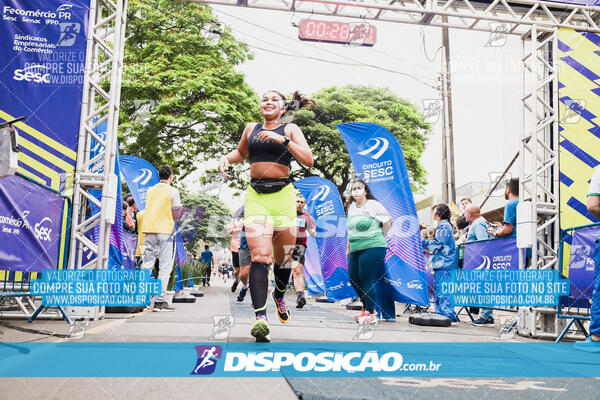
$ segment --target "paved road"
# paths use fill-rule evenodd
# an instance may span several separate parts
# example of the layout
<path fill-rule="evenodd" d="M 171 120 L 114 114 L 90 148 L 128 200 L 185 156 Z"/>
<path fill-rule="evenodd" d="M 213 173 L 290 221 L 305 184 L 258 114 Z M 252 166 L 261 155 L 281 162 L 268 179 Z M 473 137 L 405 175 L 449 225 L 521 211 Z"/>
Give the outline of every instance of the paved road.
<path fill-rule="evenodd" d="M 239 378 L 72 378 L 0 379 L 0 400 L 25 399 L 145 399 L 270 399 L 441 399 L 445 400 L 486 399 L 559 399 L 593 397 L 600 391 L 600 381 L 595 379 L 548 379 L 534 378 L 486 379 L 358 378 L 329 379 L 317 378 L 282 378 L 261 379 Z M 193 304 L 176 304 L 176 313 L 109 314 L 105 320 L 90 323 L 82 340 L 92 342 L 208 342 L 214 331 L 214 321 L 226 316 L 235 319 L 226 340 L 232 342 L 252 342 L 249 332 L 253 319 L 249 294 L 244 303 L 238 303 L 226 283 L 213 280 L 213 287 L 200 289 L 206 293 Z M 268 316 L 271 323 L 273 340 L 286 342 L 303 341 L 328 342 L 357 340 L 357 326 L 352 317 L 355 313 L 336 303 L 316 303 L 311 299 L 303 310 L 296 310 L 291 295 L 287 301 L 292 307 L 292 320 L 286 325 L 280 324 L 275 315 L 272 300 L 268 302 Z M 407 316 L 401 316 L 397 323 L 387 323 L 377 326 L 368 340 L 382 342 L 477 342 L 496 341 L 497 327 L 476 328 L 465 321 L 448 328 L 419 327 L 407 324 Z M 41 320 L 33 324 L 5 320 L 0 322 L 0 339 L 4 342 L 53 341 L 71 341 L 66 336 L 69 328 L 61 321 Z M 515 336 L 512 341 L 530 342 L 530 339 Z M 157 360 L 157 369 L 170 360 Z"/>

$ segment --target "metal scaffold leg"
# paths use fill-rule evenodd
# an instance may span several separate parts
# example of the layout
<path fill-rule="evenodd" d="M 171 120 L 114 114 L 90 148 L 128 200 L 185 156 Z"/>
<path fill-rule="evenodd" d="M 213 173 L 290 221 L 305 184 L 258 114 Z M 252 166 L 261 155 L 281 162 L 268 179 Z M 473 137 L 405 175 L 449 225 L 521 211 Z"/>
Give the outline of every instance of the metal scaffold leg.
<path fill-rule="evenodd" d="M 71 238 L 70 242 L 68 268 L 107 268 L 110 240 L 110 228 L 115 218 L 115 210 L 117 187 L 117 177 L 114 173 L 117 150 L 117 133 L 126 23 L 127 0 L 91 0 L 82 104 L 73 205 Z M 102 317 L 104 312 L 103 307 L 68 307 L 71 315 L 91 316 L 96 319 Z M 85 264 L 83 254 L 85 248 L 96 256 L 92 261 Z M 92 215 L 88 212 L 88 204 L 93 204 L 101 209 L 98 214 Z M 95 129 L 103 122 L 107 123 L 106 135 L 99 134 Z M 100 201 L 89 192 L 93 190 L 102 190 Z M 97 233 L 97 241 L 92 240 L 90 234 L 94 229 Z M 90 151 L 92 144 L 99 150 L 92 156 Z"/>

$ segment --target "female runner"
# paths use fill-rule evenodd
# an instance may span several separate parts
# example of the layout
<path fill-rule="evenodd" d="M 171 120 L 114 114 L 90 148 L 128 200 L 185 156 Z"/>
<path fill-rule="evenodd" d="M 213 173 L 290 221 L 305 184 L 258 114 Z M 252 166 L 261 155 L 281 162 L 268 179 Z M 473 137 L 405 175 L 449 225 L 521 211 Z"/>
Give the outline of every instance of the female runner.
<path fill-rule="evenodd" d="M 290 317 L 284 298 L 291 271 L 291 257 L 296 241 L 296 196 L 294 188 L 289 177 L 292 158 L 296 159 L 299 163 L 308 167 L 313 165 L 312 153 L 302 132 L 296 124 L 285 124 L 281 122 L 283 116 L 298 109 L 311 107 L 315 105 L 314 101 L 303 96 L 297 90 L 293 95 L 293 99 L 289 102 L 280 92 L 272 90 L 262 96 L 260 110 L 263 117 L 263 123 L 249 123 L 245 128 L 237 148 L 220 159 L 218 168 L 220 173 L 229 178 L 225 172 L 230 164 L 240 162 L 249 157 L 251 181 L 246 193 L 244 223 L 247 239 L 251 254 L 251 264 L 249 282 L 251 298 L 256 318 L 250 333 L 259 341 L 269 341 L 270 330 L 266 315 L 269 263 L 272 254 L 274 259 L 275 288 L 272 295 L 277 309 L 277 316 L 282 323 L 288 322 Z"/>

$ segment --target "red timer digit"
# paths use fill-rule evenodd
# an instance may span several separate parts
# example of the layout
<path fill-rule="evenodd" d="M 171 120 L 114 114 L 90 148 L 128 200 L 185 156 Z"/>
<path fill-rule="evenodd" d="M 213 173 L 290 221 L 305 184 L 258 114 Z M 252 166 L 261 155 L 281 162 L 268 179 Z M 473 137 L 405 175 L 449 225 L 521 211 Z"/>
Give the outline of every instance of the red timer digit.
<path fill-rule="evenodd" d="M 334 43 L 347 44 L 352 40 L 352 29 L 349 23 L 330 21 L 324 21 L 308 19 L 301 19 L 299 25 L 299 40 Z M 366 35 L 363 45 L 368 46 L 373 46 L 376 39 L 376 32 L 374 26 L 370 26 L 370 28 Z"/>

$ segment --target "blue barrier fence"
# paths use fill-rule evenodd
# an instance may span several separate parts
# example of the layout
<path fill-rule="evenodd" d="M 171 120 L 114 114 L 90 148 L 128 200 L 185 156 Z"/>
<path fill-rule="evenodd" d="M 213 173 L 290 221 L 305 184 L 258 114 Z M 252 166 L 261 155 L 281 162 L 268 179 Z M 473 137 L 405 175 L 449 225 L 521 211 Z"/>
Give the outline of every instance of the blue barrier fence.
<path fill-rule="evenodd" d="M 515 237 L 509 237 L 505 238 L 496 238 L 465 242 L 458 245 L 457 258 L 457 264 L 460 269 L 476 269 L 480 270 L 495 269 L 518 269 L 519 265 L 518 250 Z M 509 312 L 517 312 L 519 307 L 513 307 L 509 308 L 490 308 L 493 310 Z M 465 310 L 471 320 L 474 320 L 470 312 L 466 307 L 462 307 L 458 314 Z"/>
<path fill-rule="evenodd" d="M 593 257 L 594 247 L 600 231 L 600 223 L 586 224 L 561 230 L 559 255 L 559 263 L 562 275 L 569 278 L 571 291 L 571 296 L 561 297 L 558 309 L 558 318 L 570 320 L 569 321 L 555 342 L 561 341 L 575 323 L 577 331 L 589 336 L 583 322 L 590 320 L 591 295 L 593 290 L 594 272 L 594 264 Z M 565 249 L 568 243 L 569 247 L 568 255 Z"/>

